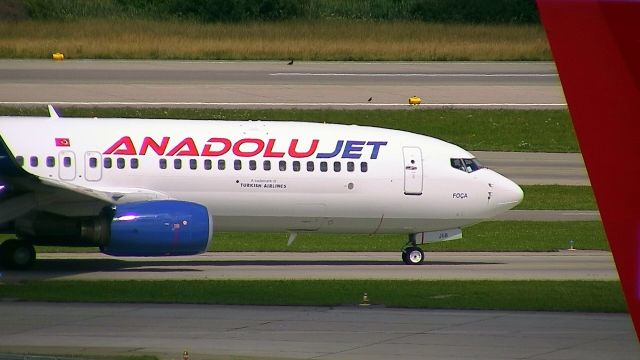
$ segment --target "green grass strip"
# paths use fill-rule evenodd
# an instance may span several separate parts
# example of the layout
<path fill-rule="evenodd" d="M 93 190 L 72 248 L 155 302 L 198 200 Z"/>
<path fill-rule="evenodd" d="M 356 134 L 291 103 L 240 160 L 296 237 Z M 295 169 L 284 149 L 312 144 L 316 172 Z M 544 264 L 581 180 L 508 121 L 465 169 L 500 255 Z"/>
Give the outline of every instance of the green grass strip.
<path fill-rule="evenodd" d="M 491 222 L 484 222 L 463 230 L 463 239 L 442 243 L 437 243 L 424 247 L 429 251 L 555 251 L 570 248 L 569 241 L 573 240 L 575 249 L 588 250 L 609 250 L 608 244 L 602 223 L 598 221 L 552 222 L 518 221 L 495 221 Z"/>
<path fill-rule="evenodd" d="M 515 208 L 517 210 L 598 210 L 591 186 L 574 186 L 552 185 L 523 185 L 521 187 L 525 195 L 522 203 Z"/>
<path fill-rule="evenodd" d="M 363 294 L 367 293 L 372 304 L 390 307 L 446 309 L 477 309 L 592 312 L 626 312 L 619 282 L 615 281 L 418 281 L 352 280 L 328 281 L 322 280 L 300 281 L 280 280 L 274 281 L 222 280 L 218 281 L 50 281 L 0 285 L 0 298 L 36 301 L 83 302 L 117 302 L 174 303 L 252 305 L 289 305 L 322 306 L 356 305 L 361 302 Z"/>
<path fill-rule="evenodd" d="M 573 130 L 568 112 L 564 110 L 449 109 L 371 110 L 293 109 L 189 109 L 167 108 L 64 108 L 59 111 L 63 116 L 84 117 L 173 118 L 177 119 L 260 120 L 276 120 L 305 121 L 364 125 L 403 130 L 435 137 L 458 145 L 469 150 L 511 151 L 532 152 L 578 152 L 579 148 Z M 20 107 L 0 107 L 0 115 L 31 115 L 48 116 L 46 108 Z"/>
<path fill-rule="evenodd" d="M 426 245 L 422 248 L 427 252 L 460 251 L 529 251 L 550 252 L 569 248 L 569 242 L 573 239 L 575 248 L 583 250 L 609 250 L 602 223 L 598 221 L 552 222 L 520 221 L 488 221 L 463 229 L 463 239 Z M 246 252 L 250 251 L 299 252 L 400 252 L 407 240 L 406 235 L 399 234 L 381 235 L 351 234 L 322 234 L 300 233 L 292 246 L 287 246 L 288 233 L 247 233 L 243 232 L 229 233 L 215 233 L 209 251 L 220 252 Z M 39 246 L 37 252 L 96 252 L 97 248 L 84 248 Z M 1 235 L 0 241 L 13 236 Z"/>
<path fill-rule="evenodd" d="M 503 252 L 514 251 L 555 251 L 569 248 L 569 241 L 573 240 L 576 249 L 609 250 L 601 221 L 553 222 L 515 221 L 492 221 L 478 224 L 463 230 L 463 238 L 459 240 L 424 245 L 423 249 L 428 252 L 437 251 L 499 251 Z M 342 251 L 353 252 L 400 251 L 407 240 L 406 235 L 321 234 L 301 233 L 292 245 L 287 247 L 287 233 L 216 233 L 210 250 L 227 252 L 238 251 L 280 251 L 303 252 Z"/>

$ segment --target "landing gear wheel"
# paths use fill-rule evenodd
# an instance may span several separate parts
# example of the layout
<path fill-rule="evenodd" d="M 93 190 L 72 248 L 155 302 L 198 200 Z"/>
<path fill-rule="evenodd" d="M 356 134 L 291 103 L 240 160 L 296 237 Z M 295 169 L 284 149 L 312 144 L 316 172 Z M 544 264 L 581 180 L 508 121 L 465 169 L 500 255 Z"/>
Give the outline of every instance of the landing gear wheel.
<path fill-rule="evenodd" d="M 0 265 L 6 269 L 21 270 L 26 270 L 33 266 L 36 258 L 36 253 L 33 246 L 27 242 L 15 239 L 11 239 L 4 242 L 0 245 Z"/>
<path fill-rule="evenodd" d="M 404 249 L 402 253 L 402 258 L 404 263 L 408 265 L 418 265 L 424 262 L 424 253 L 422 249 L 418 247 L 409 247 Z"/>

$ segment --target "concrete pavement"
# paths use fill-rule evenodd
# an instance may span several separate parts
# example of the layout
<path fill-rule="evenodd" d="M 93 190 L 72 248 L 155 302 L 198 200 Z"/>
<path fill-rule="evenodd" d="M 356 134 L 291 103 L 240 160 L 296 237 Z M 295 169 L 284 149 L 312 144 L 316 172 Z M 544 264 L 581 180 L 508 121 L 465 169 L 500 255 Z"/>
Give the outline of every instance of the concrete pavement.
<path fill-rule="evenodd" d="M 399 251 L 387 253 L 289 253 L 213 252 L 195 256 L 156 258 L 116 258 L 97 253 L 40 253 L 34 270 L 28 271 L 3 271 L 1 280 L 7 282 L 30 280 L 166 280 L 250 279 L 352 279 L 473 280 L 477 279 L 494 280 L 617 280 L 618 276 L 611 253 L 604 251 L 566 251 L 542 253 L 528 252 L 483 253 L 479 252 L 430 252 L 427 245 L 426 262 L 420 266 L 409 266 L 402 263 Z"/>
<path fill-rule="evenodd" d="M 628 314 L 605 314 L 481 311 L 430 310 L 340 307 L 334 308 L 187 305 L 167 304 L 94 304 L 5 302 L 0 304 L 0 352 L 31 352 L 89 354 L 123 354 L 132 355 L 155 354 L 164 359 L 180 359 L 183 350 L 189 350 L 192 359 L 221 358 L 225 356 L 244 356 L 266 358 L 347 360 L 430 359 L 467 359 L 484 360 L 511 359 L 554 360 L 569 359 L 592 360 L 612 359 L 621 360 L 640 358 L 640 350 Z"/>
<path fill-rule="evenodd" d="M 553 62 L 375 62 L 371 63 L 349 62 L 297 62 L 290 67 L 284 62 L 245 61 L 217 62 L 213 61 L 69 60 L 58 62 L 43 60 L 0 60 L 0 104 L 44 104 L 98 106 L 224 107 L 239 108 L 368 108 L 409 109 L 408 98 L 416 94 L 423 98 L 423 106 L 433 107 L 526 108 L 565 108 L 564 96 Z"/>
<path fill-rule="evenodd" d="M 482 164 L 502 174 L 521 185 L 551 184 L 570 185 L 590 185 L 590 183 L 582 155 L 579 153 L 538 153 L 516 152 L 502 152 L 472 151 Z"/>

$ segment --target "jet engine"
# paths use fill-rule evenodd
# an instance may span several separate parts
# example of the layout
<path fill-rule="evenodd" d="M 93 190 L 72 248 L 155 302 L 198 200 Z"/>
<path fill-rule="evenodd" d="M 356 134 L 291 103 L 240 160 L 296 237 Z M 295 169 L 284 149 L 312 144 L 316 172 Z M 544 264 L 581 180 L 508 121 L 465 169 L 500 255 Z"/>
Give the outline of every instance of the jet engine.
<path fill-rule="evenodd" d="M 211 219 L 206 208 L 200 204 L 178 201 L 166 200 L 125 204 L 116 207 L 111 226 L 109 241 L 101 247 L 103 253 L 116 256 L 159 256 L 192 255 L 205 252 L 211 236 Z"/>
<path fill-rule="evenodd" d="M 212 232 L 212 220 L 206 207 L 195 203 L 170 200 L 129 203 L 107 208 L 97 217 L 73 218 L 45 213 L 34 214 L 16 221 L 16 233 L 36 245 L 99 246 L 103 253 L 116 256 L 162 256 L 193 255 L 206 251 Z"/>

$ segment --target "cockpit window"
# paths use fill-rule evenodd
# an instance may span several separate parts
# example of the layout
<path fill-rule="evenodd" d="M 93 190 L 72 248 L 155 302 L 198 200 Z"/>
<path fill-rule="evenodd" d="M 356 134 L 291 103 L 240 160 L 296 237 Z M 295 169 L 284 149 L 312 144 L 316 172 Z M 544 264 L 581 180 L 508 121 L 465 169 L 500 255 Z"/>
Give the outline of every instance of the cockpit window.
<path fill-rule="evenodd" d="M 451 166 L 456 169 L 461 170 L 466 172 L 466 168 L 465 168 L 464 164 L 461 159 L 453 159 L 453 158 L 449 161 L 451 161 Z"/>
<path fill-rule="evenodd" d="M 450 159 L 451 167 L 469 173 L 476 171 L 484 167 L 474 158 L 462 159 L 455 159 Z"/>
<path fill-rule="evenodd" d="M 467 170 L 467 172 L 474 172 L 484 167 L 474 158 L 471 159 L 463 159 L 464 162 Z"/>

